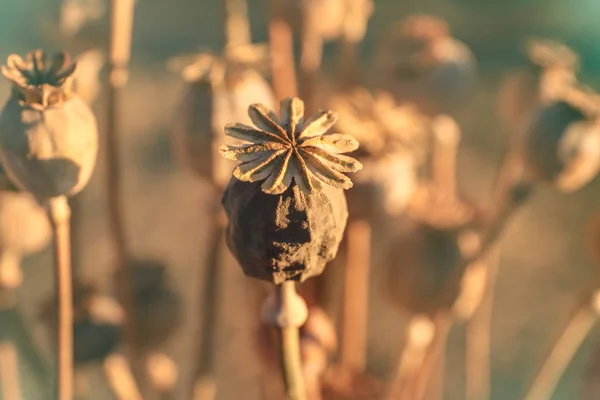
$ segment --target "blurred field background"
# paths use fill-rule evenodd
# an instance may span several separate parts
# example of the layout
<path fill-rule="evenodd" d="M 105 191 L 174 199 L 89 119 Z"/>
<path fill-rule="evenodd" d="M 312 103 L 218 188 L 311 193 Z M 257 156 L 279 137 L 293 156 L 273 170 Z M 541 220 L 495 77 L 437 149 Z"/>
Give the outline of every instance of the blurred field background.
<path fill-rule="evenodd" d="M 177 362 L 182 373 L 175 399 L 185 399 L 190 385 L 186 371 L 191 367 L 190 348 L 200 333 L 195 331 L 202 260 L 207 240 L 205 228 L 210 206 L 210 186 L 196 178 L 178 164 L 170 147 L 168 132 L 183 85 L 179 77 L 166 71 L 165 60 L 180 53 L 208 49 L 219 50 L 224 42 L 218 0 L 139 0 L 136 7 L 130 84 L 124 89 L 122 158 L 125 164 L 124 191 L 129 240 L 136 255 L 165 260 L 184 299 L 186 322 L 171 340 L 166 350 Z M 561 194 L 549 187 L 543 187 L 509 225 L 500 250 L 501 267 L 496 294 L 493 331 L 493 400 L 520 399 L 567 320 L 582 290 L 596 285 L 600 274 L 587 253 L 586 232 L 588 222 L 600 203 L 600 183 L 598 179 L 574 195 Z M 594 0 L 526 0 L 516 1 L 468 0 L 377 0 L 363 49 L 363 63 L 366 69 L 379 34 L 394 21 L 413 12 L 427 12 L 446 18 L 456 36 L 472 47 L 480 65 L 480 80 L 468 111 L 459 119 L 464 135 L 459 160 L 459 184 L 466 196 L 484 201 L 505 147 L 506 129 L 496 114 L 496 97 L 501 75 L 524 64 L 520 49 L 523 39 L 532 35 L 561 39 L 581 54 L 583 69 L 582 80 L 594 86 L 600 85 L 599 3 Z M 248 282 L 237 266 L 230 262 L 225 271 L 218 349 L 218 399 L 261 399 L 259 375 L 251 334 L 256 319 L 247 301 Z M 46 49 L 70 48 L 52 40 L 48 30 L 57 20 L 58 0 L 0 0 L 0 59 L 40 47 Z M 74 267 L 109 292 L 112 254 L 106 226 L 103 169 L 101 161 L 92 181 L 81 195 L 85 218 L 83 231 L 76 241 L 84 245 L 83 263 Z M 375 261 L 369 320 L 369 369 L 385 377 L 394 369 L 405 317 L 381 295 L 381 282 Z M 24 283 L 17 295 L 38 340 L 47 348 L 50 340 L 38 317 L 40 303 L 52 295 L 51 251 L 47 250 L 24 262 Z M 553 399 L 578 399 L 593 350 L 600 345 L 600 330 L 596 328 L 575 358 Z M 445 399 L 463 399 L 463 345 L 458 325 L 450 335 Z M 264 41 L 267 35 L 265 1 L 249 0 L 254 42 Z M 93 400 L 110 399 L 98 372 L 90 371 Z M 8 82 L 0 80 L 0 100 L 9 96 Z M 96 111 L 102 128 L 104 112 L 101 96 Z M 329 44 L 326 50 L 325 68 L 334 65 Z M 108 23 L 98 29 L 99 37 L 108 37 Z"/>

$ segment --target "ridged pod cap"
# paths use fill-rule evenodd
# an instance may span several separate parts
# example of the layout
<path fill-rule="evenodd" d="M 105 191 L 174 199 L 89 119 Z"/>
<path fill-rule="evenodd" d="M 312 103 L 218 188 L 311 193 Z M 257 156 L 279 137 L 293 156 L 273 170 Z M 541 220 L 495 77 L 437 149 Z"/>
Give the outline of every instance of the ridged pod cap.
<path fill-rule="evenodd" d="M 212 180 L 221 187 L 225 187 L 231 175 L 233 165 L 217 155 L 216 149 L 223 144 L 234 144 L 239 142 L 223 135 L 223 126 L 230 121 L 238 121 L 250 123 L 247 113 L 248 105 L 255 103 L 262 103 L 273 109 L 276 103 L 273 91 L 260 72 L 266 59 L 266 47 L 257 45 L 251 45 L 230 49 L 223 58 L 206 53 L 187 60 L 179 58 L 171 61 L 172 69 L 178 70 L 188 85 L 178 108 L 173 126 L 172 135 L 177 155 L 181 161 L 202 178 Z"/>
<path fill-rule="evenodd" d="M 13 85 L 13 91 L 0 116 L 0 153 L 4 167 L 9 177 L 18 188 L 31 192 L 39 200 L 64 195 L 70 196 L 78 193 L 89 181 L 95 166 L 98 147 L 98 138 L 96 120 L 91 110 L 72 90 L 72 83 L 77 65 L 71 61 L 67 53 L 60 53 L 50 58 L 39 49 L 23 58 L 17 55 L 10 55 L 6 65 L 2 67 L 2 73 Z"/>
<path fill-rule="evenodd" d="M 326 132 L 335 124 L 336 115 L 329 111 L 322 111 L 309 118 L 304 118 L 304 106 L 302 101 L 296 98 L 282 100 L 279 117 L 262 105 L 252 105 L 248 111 L 255 127 L 232 123 L 226 127 L 227 134 L 251 143 L 243 145 L 222 147 L 221 153 L 226 158 L 243 162 L 234 169 L 234 176 L 223 194 L 222 203 L 228 217 L 227 244 L 246 275 L 279 284 L 287 280 L 303 281 L 322 272 L 326 264 L 335 257 L 342 238 L 347 218 L 347 208 L 343 190 L 352 187 L 352 181 L 342 172 L 355 172 L 363 166 L 357 161 L 340 153 L 356 150 L 358 143 L 349 135 Z"/>

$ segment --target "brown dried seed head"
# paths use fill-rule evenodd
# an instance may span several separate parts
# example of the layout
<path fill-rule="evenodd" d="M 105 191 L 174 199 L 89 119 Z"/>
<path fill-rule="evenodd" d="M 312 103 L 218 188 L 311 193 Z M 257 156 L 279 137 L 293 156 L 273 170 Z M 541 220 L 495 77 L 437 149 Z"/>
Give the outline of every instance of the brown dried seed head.
<path fill-rule="evenodd" d="M 9 56 L 6 64 L 1 67 L 2 75 L 12 83 L 14 88 L 19 94 L 20 100 L 30 107 L 43 108 L 59 104 L 73 96 L 72 84 L 76 70 L 77 64 L 72 62 L 68 53 L 62 52 L 50 57 L 39 49 L 27 54 L 24 58 L 15 54 Z"/>
<path fill-rule="evenodd" d="M 260 188 L 267 194 L 281 194 L 289 188 L 293 181 L 307 194 L 319 189 L 322 183 L 341 189 L 348 189 L 352 187 L 352 181 L 342 173 L 359 171 L 363 166 L 355 159 L 339 154 L 353 151 L 358 148 L 358 143 L 351 135 L 327 132 L 334 124 L 337 118 L 336 114 L 330 111 L 321 111 L 309 118 L 304 118 L 304 103 L 298 98 L 288 98 L 281 101 L 279 117 L 260 103 L 249 106 L 248 113 L 255 127 L 238 123 L 225 126 L 226 135 L 252 143 L 238 146 L 222 146 L 220 149 L 222 157 L 243 162 L 233 172 L 234 177 L 243 182 L 265 181 Z"/>

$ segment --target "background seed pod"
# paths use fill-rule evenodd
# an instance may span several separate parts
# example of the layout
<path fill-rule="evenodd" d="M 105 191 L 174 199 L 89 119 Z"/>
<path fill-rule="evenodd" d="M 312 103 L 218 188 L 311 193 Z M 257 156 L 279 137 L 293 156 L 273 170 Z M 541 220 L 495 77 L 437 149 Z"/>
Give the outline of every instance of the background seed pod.
<path fill-rule="evenodd" d="M 41 199 L 64 195 L 73 195 L 79 192 L 88 182 L 93 172 L 97 158 L 98 140 L 96 120 L 91 110 L 79 97 L 73 97 L 59 105 L 42 109 L 36 109 L 22 106 L 18 98 L 13 94 L 0 114 L 0 151 L 6 172 L 15 185 Z"/>
<path fill-rule="evenodd" d="M 130 260 L 127 267 L 131 268 L 133 288 L 135 336 L 135 345 L 139 348 L 140 352 L 153 351 L 163 344 L 181 325 L 183 316 L 182 299 L 169 280 L 166 266 L 159 261 L 153 260 Z M 118 273 L 114 277 L 116 283 L 120 278 L 120 269 Z"/>
<path fill-rule="evenodd" d="M 73 333 L 73 355 L 75 364 L 80 365 L 92 362 L 102 361 L 116 348 L 120 341 L 122 325 L 124 315 L 121 306 L 112 298 L 98 294 L 96 289 L 91 285 L 77 280 L 74 284 L 73 303 L 74 312 Z M 56 334 L 55 326 L 56 312 L 54 299 L 49 299 L 42 307 L 41 317 L 50 330 L 52 335 Z"/>
<path fill-rule="evenodd" d="M 230 250 L 236 258 L 246 275 L 279 284 L 287 280 L 296 280 L 303 281 L 312 276 L 321 274 L 327 262 L 331 261 L 335 256 L 342 238 L 348 216 L 346 202 L 343 191 L 324 184 L 322 191 L 314 191 L 310 194 L 305 194 L 294 184 L 281 195 L 270 195 L 261 191 L 262 182 L 246 183 L 232 178 L 223 195 L 222 203 L 228 216 L 227 243 Z"/>
<path fill-rule="evenodd" d="M 600 128 L 598 124 L 585 116 L 581 110 L 563 101 L 558 101 L 542 107 L 533 115 L 531 120 L 526 127 L 524 152 L 527 165 L 534 176 L 543 181 L 553 183 L 560 191 L 569 192 L 577 190 L 594 178 L 600 168 Z"/>
<path fill-rule="evenodd" d="M 195 173 L 204 178 L 211 180 L 215 177 L 218 185 L 222 187 L 226 186 L 234 166 L 229 162 L 216 154 L 214 150 L 223 144 L 234 144 L 234 140 L 224 135 L 224 125 L 232 120 L 250 124 L 247 109 L 250 104 L 261 103 L 272 109 L 276 104 L 272 90 L 267 82 L 257 71 L 250 69 L 243 69 L 229 74 L 222 79 L 212 78 L 204 78 L 190 84 L 180 106 L 179 113 L 175 120 L 173 130 L 173 137 L 177 153 L 183 163 L 192 168 Z"/>
<path fill-rule="evenodd" d="M 473 90 L 477 74 L 477 65 L 474 55 L 465 44 L 449 35 L 447 24 L 442 20 L 425 14 L 408 18 L 390 29 L 383 37 L 376 53 L 375 74 L 378 78 L 375 86 L 390 90 L 398 100 L 416 103 L 421 110 L 431 115 L 442 113 L 453 114 L 469 97 Z"/>
<path fill-rule="evenodd" d="M 462 275 L 456 271 L 461 267 L 462 257 L 459 241 L 459 230 L 449 230 L 433 227 L 427 224 L 419 223 L 404 218 L 397 223 L 398 229 L 389 243 L 385 259 L 387 263 L 386 282 L 391 299 L 410 313 L 422 313 L 430 315 L 442 309 L 450 309 L 459 295 Z"/>

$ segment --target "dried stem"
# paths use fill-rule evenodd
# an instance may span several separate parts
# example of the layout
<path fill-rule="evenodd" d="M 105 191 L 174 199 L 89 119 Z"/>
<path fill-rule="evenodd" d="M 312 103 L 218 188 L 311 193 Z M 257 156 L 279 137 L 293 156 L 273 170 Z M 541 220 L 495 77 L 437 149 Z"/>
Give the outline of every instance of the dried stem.
<path fill-rule="evenodd" d="M 596 294 L 592 304 L 585 304 L 576 312 L 555 344 L 540 370 L 528 392 L 523 400 L 549 400 L 563 375 L 578 350 L 598 319 L 599 304 L 598 292 Z"/>
<path fill-rule="evenodd" d="M 134 311 L 133 307 L 132 280 L 132 273 L 127 264 L 128 254 L 122 208 L 120 151 L 118 130 L 119 118 L 119 91 L 126 83 L 128 79 L 128 65 L 130 57 L 131 40 L 134 10 L 134 0 L 111 0 L 110 67 L 109 75 L 107 129 L 106 134 L 107 180 L 106 184 L 110 227 L 116 250 L 116 265 L 120 270 L 117 290 L 119 299 L 125 310 L 126 316 L 124 330 L 124 336 L 129 356 L 133 358 L 135 337 L 133 319 Z"/>
<path fill-rule="evenodd" d="M 104 373 L 111 389 L 116 399 L 121 400 L 142 400 L 142 397 L 132 373 L 130 366 L 126 358 L 118 354 L 113 354 L 106 358 L 103 364 Z"/>
<path fill-rule="evenodd" d="M 270 0 L 270 10 L 271 14 L 269 24 L 269 40 L 271 55 L 271 61 L 272 77 L 274 89 L 277 98 L 282 99 L 287 97 L 296 96 L 298 91 L 296 81 L 296 77 L 294 64 L 293 41 L 293 36 L 291 28 L 287 21 L 283 17 L 282 0 Z"/>
<path fill-rule="evenodd" d="M 70 209 L 65 196 L 49 199 L 47 206 L 47 210 L 50 222 L 52 226 L 54 241 L 55 273 L 55 282 L 57 301 L 58 321 L 56 325 L 57 333 L 57 366 L 56 389 L 55 394 L 57 400 L 71 400 L 73 396 L 73 315 L 72 292 L 72 275 L 70 257 Z"/>
<path fill-rule="evenodd" d="M 455 199 L 456 193 L 457 157 L 461 135 L 460 128 L 453 118 L 447 115 L 439 115 L 433 120 L 434 146 L 432 168 L 433 179 L 436 185 L 442 193 L 450 198 Z"/>
<path fill-rule="evenodd" d="M 213 389 L 204 391 L 206 397 L 197 397 L 197 399 L 210 400 L 216 396 L 214 380 L 216 333 L 218 325 L 219 283 L 219 271 L 221 263 L 220 256 L 224 243 L 225 227 L 224 215 L 220 211 L 211 210 L 212 221 L 209 233 L 209 241 L 208 254 L 205 263 L 206 275 L 201 276 L 204 288 L 199 297 L 201 314 L 198 319 L 200 323 L 198 332 L 202 332 L 202 340 L 198 348 L 197 363 L 192 384 L 197 388 L 198 382 L 202 382 Z"/>
<path fill-rule="evenodd" d="M 366 220 L 354 220 L 349 222 L 347 229 L 347 253 L 346 262 L 342 320 L 343 322 L 340 360 L 342 367 L 359 374 L 364 372 L 366 363 L 366 351 L 368 316 L 369 279 L 371 255 L 371 226 Z"/>
<path fill-rule="evenodd" d="M 21 400 L 22 396 L 20 386 L 19 372 L 18 355 L 16 348 L 10 342 L 0 342 L 0 384 L 2 399 L 7 400 Z"/>
<path fill-rule="evenodd" d="M 417 315 L 412 317 L 407 328 L 407 339 L 400 355 L 395 377 L 388 387 L 386 394 L 384 398 L 388 400 L 406 399 L 410 398 L 410 390 L 409 383 L 416 372 L 422 364 L 426 354 L 427 349 L 430 345 L 433 339 L 434 331 L 434 325 L 430 318 L 421 315 Z"/>
<path fill-rule="evenodd" d="M 234 47 L 242 45 L 246 45 L 251 43 L 251 35 L 250 26 L 247 13 L 247 7 L 246 0 L 223 0 L 225 24 L 226 47 Z"/>

